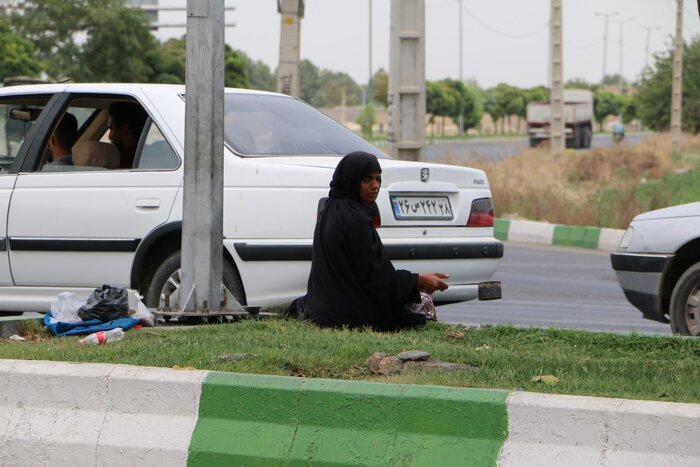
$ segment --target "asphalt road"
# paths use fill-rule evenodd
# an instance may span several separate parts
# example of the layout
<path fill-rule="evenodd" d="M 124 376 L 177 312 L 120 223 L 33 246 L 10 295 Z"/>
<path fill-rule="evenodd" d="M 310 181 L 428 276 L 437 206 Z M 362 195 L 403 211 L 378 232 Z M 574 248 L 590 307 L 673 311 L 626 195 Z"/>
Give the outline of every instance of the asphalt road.
<path fill-rule="evenodd" d="M 635 332 L 647 334 L 671 334 L 670 325 L 643 319 L 641 313 L 627 302 L 618 284 L 611 266 L 608 253 L 595 250 L 527 245 L 508 242 L 505 246 L 504 256 L 493 279 L 502 281 L 503 299 L 491 301 L 474 301 L 438 307 L 437 314 L 440 321 L 469 324 L 512 324 L 518 326 L 550 327 L 619 332 Z"/>
<path fill-rule="evenodd" d="M 471 161 L 485 160 L 491 162 L 499 161 L 516 155 L 530 146 L 526 135 L 517 137 L 480 138 L 457 142 L 435 143 L 428 145 L 425 152 L 427 162 L 445 162 L 458 163 L 467 165 Z M 595 134 L 591 146 L 597 147 L 612 146 L 612 138 L 610 134 Z M 626 136 L 622 144 L 631 146 L 636 144 L 649 135 L 649 133 L 633 133 Z"/>

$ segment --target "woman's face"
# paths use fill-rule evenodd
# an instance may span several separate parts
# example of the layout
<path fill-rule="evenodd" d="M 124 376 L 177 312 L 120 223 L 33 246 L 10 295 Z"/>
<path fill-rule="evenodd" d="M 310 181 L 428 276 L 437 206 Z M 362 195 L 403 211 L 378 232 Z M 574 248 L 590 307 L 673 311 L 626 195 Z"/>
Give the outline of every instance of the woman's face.
<path fill-rule="evenodd" d="M 364 205 L 368 206 L 376 201 L 381 184 L 381 172 L 378 171 L 366 176 L 361 180 L 360 187 L 360 200 Z"/>

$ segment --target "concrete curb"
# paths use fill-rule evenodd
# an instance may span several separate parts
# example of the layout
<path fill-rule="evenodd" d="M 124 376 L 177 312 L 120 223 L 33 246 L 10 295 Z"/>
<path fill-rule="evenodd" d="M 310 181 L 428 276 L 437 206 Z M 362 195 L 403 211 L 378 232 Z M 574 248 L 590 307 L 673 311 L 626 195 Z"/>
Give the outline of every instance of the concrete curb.
<path fill-rule="evenodd" d="M 536 244 L 578 247 L 608 251 L 616 251 L 625 230 L 594 227 L 587 227 L 569 226 L 522 220 L 495 219 L 494 234 L 497 239 L 505 241 L 511 241 Z"/>
<path fill-rule="evenodd" d="M 417 465 L 530 466 L 588 465 L 683 466 L 700 465 L 700 405 L 429 386 L 405 385 L 151 368 L 116 365 L 0 360 L 0 465 L 295 465 L 303 463 L 345 465 Z"/>

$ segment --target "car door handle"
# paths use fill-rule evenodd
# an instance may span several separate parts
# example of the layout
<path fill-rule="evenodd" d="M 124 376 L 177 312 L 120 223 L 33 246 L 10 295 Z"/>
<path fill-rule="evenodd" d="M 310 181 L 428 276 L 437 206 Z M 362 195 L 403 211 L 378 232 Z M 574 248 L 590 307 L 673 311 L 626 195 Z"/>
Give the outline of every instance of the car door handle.
<path fill-rule="evenodd" d="M 152 198 L 147 198 L 145 199 L 137 199 L 136 202 L 136 208 L 156 209 L 160 207 L 160 199 Z"/>

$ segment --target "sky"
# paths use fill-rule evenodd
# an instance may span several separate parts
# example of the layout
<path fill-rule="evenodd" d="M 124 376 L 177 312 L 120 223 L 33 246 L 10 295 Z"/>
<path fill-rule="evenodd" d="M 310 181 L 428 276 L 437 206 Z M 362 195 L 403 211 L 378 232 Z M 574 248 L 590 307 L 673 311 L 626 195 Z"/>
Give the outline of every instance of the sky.
<path fill-rule="evenodd" d="M 675 26 L 675 0 L 563 0 L 564 80 L 582 78 L 590 82 L 599 82 L 603 74 L 622 73 L 627 80 L 635 80 L 645 65 L 647 36 L 649 40 L 649 63 L 653 64 L 653 54 L 671 49 Z M 487 88 L 503 82 L 520 87 L 548 85 L 549 0 L 462 0 L 463 16 L 463 79 L 475 79 L 481 87 Z M 301 23 L 301 58 L 310 60 L 319 67 L 348 73 L 359 84 L 367 83 L 369 75 L 369 11 L 372 3 L 372 72 L 382 68 L 388 71 L 389 57 L 390 8 L 392 0 L 306 0 L 304 17 Z M 264 61 L 274 72 L 279 56 L 280 17 L 276 0 L 226 0 L 226 5 L 236 8 L 226 13 L 226 21 L 236 26 L 226 28 L 226 42 L 234 48 L 242 50 L 253 59 Z M 459 0 L 426 0 L 426 79 L 459 78 Z M 684 37 L 687 41 L 700 34 L 697 0 L 684 0 Z M 160 39 L 181 36 L 185 30 L 168 28 L 157 34 Z M 607 56 L 604 64 L 605 14 L 618 13 L 608 17 Z M 161 5 L 184 4 L 186 0 L 160 0 Z"/>

